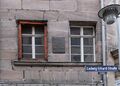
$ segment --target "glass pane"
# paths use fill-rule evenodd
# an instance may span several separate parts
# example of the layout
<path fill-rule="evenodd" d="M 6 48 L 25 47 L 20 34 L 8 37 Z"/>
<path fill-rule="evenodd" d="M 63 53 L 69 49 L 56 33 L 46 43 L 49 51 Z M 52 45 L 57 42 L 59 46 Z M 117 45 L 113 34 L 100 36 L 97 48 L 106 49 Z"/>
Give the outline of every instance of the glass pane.
<path fill-rule="evenodd" d="M 94 60 L 93 59 L 93 55 L 84 55 L 84 61 L 87 62 L 93 62 Z"/>
<path fill-rule="evenodd" d="M 84 28 L 83 30 L 83 34 L 86 35 L 93 35 L 93 28 Z"/>
<path fill-rule="evenodd" d="M 38 53 L 44 53 L 44 46 L 36 46 L 35 48 L 35 52 Z"/>
<path fill-rule="evenodd" d="M 72 45 L 71 49 L 71 53 L 74 54 L 80 54 L 80 47 L 74 47 L 76 46 L 73 47 Z"/>
<path fill-rule="evenodd" d="M 43 55 L 35 55 L 36 60 L 37 59 L 46 57 Z"/>
<path fill-rule="evenodd" d="M 32 46 L 23 46 L 23 53 L 32 53 Z"/>
<path fill-rule="evenodd" d="M 84 47 L 84 54 L 93 54 L 93 47 Z"/>
<path fill-rule="evenodd" d="M 38 25 L 40 26 L 35 26 L 35 34 L 44 34 L 44 26 L 42 26 Z"/>
<path fill-rule="evenodd" d="M 22 37 L 22 43 L 25 44 L 32 44 L 32 37 Z"/>
<path fill-rule="evenodd" d="M 80 62 L 81 60 L 80 61 L 81 56 L 79 55 L 72 55 L 71 57 L 71 61 L 74 62 Z"/>
<path fill-rule="evenodd" d="M 80 45 L 80 38 L 71 38 L 71 45 Z"/>
<path fill-rule="evenodd" d="M 32 34 L 32 26 L 30 25 L 25 24 L 27 25 L 22 25 L 22 34 Z"/>
<path fill-rule="evenodd" d="M 93 45 L 93 38 L 84 38 L 84 45 Z"/>
<path fill-rule="evenodd" d="M 23 59 L 32 59 L 32 54 L 24 54 L 22 55 Z"/>
<path fill-rule="evenodd" d="M 44 38 L 42 37 L 36 37 L 35 40 L 35 44 L 38 45 L 44 45 Z"/>
<path fill-rule="evenodd" d="M 80 35 L 80 27 L 71 27 L 70 29 L 71 35 Z"/>

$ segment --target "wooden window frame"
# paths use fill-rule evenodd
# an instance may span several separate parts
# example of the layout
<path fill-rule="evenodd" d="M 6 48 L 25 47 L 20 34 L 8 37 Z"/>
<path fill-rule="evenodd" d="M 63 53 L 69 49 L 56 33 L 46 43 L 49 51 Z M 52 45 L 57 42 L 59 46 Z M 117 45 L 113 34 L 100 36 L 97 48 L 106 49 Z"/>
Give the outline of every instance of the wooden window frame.
<path fill-rule="evenodd" d="M 47 62 L 48 58 L 48 46 L 47 33 L 48 35 L 47 28 L 47 22 L 43 21 L 28 21 L 30 20 L 26 21 L 21 20 L 19 21 L 18 22 L 18 60 L 22 60 L 23 56 L 22 58 L 22 52 L 23 54 L 22 49 L 22 24 L 26 24 L 35 25 L 44 25 L 44 53 L 45 51 L 44 55 L 44 58 Z"/>
<path fill-rule="evenodd" d="M 71 50 L 71 45 L 72 47 L 71 42 L 71 37 L 79 37 L 80 38 L 81 48 L 80 47 L 81 53 L 81 57 L 80 61 L 74 61 L 77 62 L 85 62 L 84 59 L 84 52 L 83 54 L 84 50 L 84 49 L 83 45 L 84 46 L 83 42 L 83 38 L 93 38 L 93 62 L 96 62 L 95 53 L 95 28 L 92 26 L 69 26 L 72 27 L 78 27 L 82 29 L 80 29 L 81 33 L 80 31 L 81 35 L 76 36 L 72 35 L 70 31 L 69 30 L 70 37 L 69 41 L 70 39 L 70 45 L 69 43 L 70 47 L 70 59 L 72 62 L 71 55 L 72 55 Z M 88 36 L 83 35 L 83 30 L 85 27 L 89 27 L 93 28 L 93 35 L 86 35 Z"/>

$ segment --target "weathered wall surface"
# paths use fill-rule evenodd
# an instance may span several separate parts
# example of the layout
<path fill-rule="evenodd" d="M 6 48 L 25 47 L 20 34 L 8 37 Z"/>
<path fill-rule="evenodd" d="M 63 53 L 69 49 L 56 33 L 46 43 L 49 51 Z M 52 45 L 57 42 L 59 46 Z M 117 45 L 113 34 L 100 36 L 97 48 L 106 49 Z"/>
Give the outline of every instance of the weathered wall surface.
<path fill-rule="evenodd" d="M 24 66 L 20 67 L 16 66 L 12 63 L 12 61 L 17 59 L 18 57 L 18 40 L 17 36 L 18 28 L 16 22 L 16 20 L 20 19 L 27 20 L 48 20 L 48 50 L 49 54 L 48 61 L 51 62 L 70 62 L 69 49 L 69 21 L 95 21 L 96 23 L 96 57 L 97 61 L 95 62 L 101 62 L 101 56 L 102 58 L 101 51 L 101 29 L 99 20 L 100 20 L 97 15 L 98 11 L 100 8 L 100 4 L 99 0 L 0 0 L 0 80 L 4 83 L 5 81 L 9 82 L 17 82 L 17 81 L 22 83 L 24 82 L 28 82 L 28 84 L 18 84 L 17 86 L 74 86 L 81 86 L 77 84 L 91 84 L 96 81 L 100 81 L 101 78 L 97 73 L 93 74 L 84 71 L 84 66 L 80 67 L 28 67 Z M 53 54 L 52 51 L 52 37 L 64 37 L 65 39 L 65 54 Z M 5 84 L 2 86 L 13 86 L 17 84 L 15 84 Z M 31 82 L 35 83 L 31 85 L 30 84 Z M 36 84 L 39 83 L 44 83 L 44 85 L 42 84 Z M 86 85 L 84 86 L 88 86 L 90 85 Z M 85 85 L 80 85 L 83 86 Z"/>
<path fill-rule="evenodd" d="M 118 43 L 117 45 L 118 42 L 117 37 L 117 20 L 114 24 L 110 25 L 105 25 L 106 31 L 106 39 L 107 51 L 106 49 L 107 55 L 107 64 L 110 65 L 114 65 L 114 63 L 115 63 L 113 58 L 110 53 L 111 51 L 117 49 L 118 45 L 117 47 Z M 114 85 L 115 86 L 115 74 L 113 73 L 109 73 L 108 71 L 107 76 L 107 82 L 111 82 L 106 84 L 109 86 L 113 86 Z M 119 2 L 120 0 L 104 0 L 104 5 L 102 6 L 106 6 L 112 4 L 119 4 Z"/>

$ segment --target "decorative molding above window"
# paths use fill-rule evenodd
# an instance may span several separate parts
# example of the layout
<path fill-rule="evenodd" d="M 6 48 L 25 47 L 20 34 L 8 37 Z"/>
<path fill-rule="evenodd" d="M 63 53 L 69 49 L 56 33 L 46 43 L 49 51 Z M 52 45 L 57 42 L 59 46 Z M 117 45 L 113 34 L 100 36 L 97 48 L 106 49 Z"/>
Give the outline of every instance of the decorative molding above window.
<path fill-rule="evenodd" d="M 112 55 L 114 59 L 118 59 L 118 49 L 114 49 L 116 50 L 111 51 L 111 55 Z"/>

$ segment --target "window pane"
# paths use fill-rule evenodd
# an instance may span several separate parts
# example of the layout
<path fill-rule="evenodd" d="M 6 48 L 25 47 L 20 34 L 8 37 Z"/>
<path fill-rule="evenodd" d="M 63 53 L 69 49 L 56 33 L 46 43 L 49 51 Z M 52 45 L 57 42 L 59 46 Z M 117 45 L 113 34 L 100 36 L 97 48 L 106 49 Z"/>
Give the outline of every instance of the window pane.
<path fill-rule="evenodd" d="M 93 47 L 84 47 L 84 54 L 93 54 Z"/>
<path fill-rule="evenodd" d="M 44 38 L 42 37 L 36 37 L 35 40 L 35 44 L 38 45 L 44 45 Z"/>
<path fill-rule="evenodd" d="M 32 47 L 30 46 L 23 46 L 23 53 L 32 53 Z"/>
<path fill-rule="evenodd" d="M 86 35 L 93 35 L 93 28 L 84 28 L 83 30 L 83 34 Z"/>
<path fill-rule="evenodd" d="M 80 27 L 71 27 L 70 29 L 71 35 L 80 35 Z"/>
<path fill-rule="evenodd" d="M 72 55 L 71 57 L 71 61 L 74 62 L 80 62 L 80 60 L 81 56 L 79 55 Z"/>
<path fill-rule="evenodd" d="M 35 26 L 35 34 L 44 34 L 44 26 L 42 26 L 38 25 L 40 26 Z"/>
<path fill-rule="evenodd" d="M 44 46 L 36 46 L 35 48 L 35 52 L 38 53 L 44 53 Z"/>
<path fill-rule="evenodd" d="M 87 62 L 93 62 L 94 60 L 93 59 L 93 55 L 84 55 L 84 61 Z"/>
<path fill-rule="evenodd" d="M 44 58 L 44 55 L 35 55 L 36 60 L 37 59 L 42 58 Z"/>
<path fill-rule="evenodd" d="M 22 25 L 22 34 L 32 34 L 32 26 L 30 25 L 25 24 L 27 25 Z"/>
<path fill-rule="evenodd" d="M 71 45 L 80 45 L 80 38 L 71 38 Z"/>
<path fill-rule="evenodd" d="M 22 37 L 22 43 L 25 44 L 32 44 L 32 37 Z"/>
<path fill-rule="evenodd" d="M 80 47 L 72 46 L 71 49 L 71 53 L 74 54 L 80 54 Z"/>
<path fill-rule="evenodd" d="M 84 45 L 93 45 L 93 38 L 84 38 Z"/>
<path fill-rule="evenodd" d="M 32 54 L 23 54 L 23 59 L 31 59 L 32 58 Z"/>

